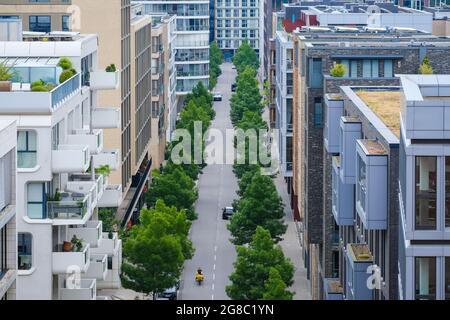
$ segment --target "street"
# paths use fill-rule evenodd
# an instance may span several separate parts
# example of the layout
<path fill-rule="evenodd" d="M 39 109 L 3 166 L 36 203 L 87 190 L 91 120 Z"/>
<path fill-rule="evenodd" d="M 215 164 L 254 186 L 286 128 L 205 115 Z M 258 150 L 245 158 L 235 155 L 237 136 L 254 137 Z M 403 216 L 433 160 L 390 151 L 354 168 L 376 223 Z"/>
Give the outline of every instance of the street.
<path fill-rule="evenodd" d="M 233 263 L 236 257 L 235 249 L 229 240 L 230 234 L 226 227 L 227 221 L 222 219 L 221 211 L 223 207 L 229 206 L 236 197 L 237 181 L 232 171 L 232 164 L 211 164 L 206 167 L 198 182 L 199 196 L 196 206 L 198 217 L 192 224 L 190 235 L 195 251 L 193 259 L 186 261 L 183 272 L 179 299 L 188 300 L 220 300 L 229 299 L 224 289 L 229 282 L 229 276 L 233 270 Z M 225 130 L 233 128 L 229 117 L 231 92 L 231 84 L 235 81 L 236 73 L 231 63 L 222 63 L 222 74 L 218 79 L 217 85 L 214 91 L 222 93 L 222 101 L 213 102 L 216 112 L 216 116 L 211 127 L 222 131 L 225 137 Z M 199 287 L 194 280 L 195 273 L 198 267 L 201 267 L 205 276 L 205 281 Z"/>

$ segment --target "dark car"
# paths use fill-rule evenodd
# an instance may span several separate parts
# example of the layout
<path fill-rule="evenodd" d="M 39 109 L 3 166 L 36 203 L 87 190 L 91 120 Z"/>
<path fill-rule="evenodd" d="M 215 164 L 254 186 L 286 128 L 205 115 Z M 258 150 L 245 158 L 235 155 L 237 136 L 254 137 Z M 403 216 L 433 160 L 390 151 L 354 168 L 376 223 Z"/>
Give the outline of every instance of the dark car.
<path fill-rule="evenodd" d="M 231 91 L 234 92 L 236 91 L 237 85 L 236 83 L 233 83 L 231 87 Z"/>
<path fill-rule="evenodd" d="M 178 298 L 178 294 L 179 286 L 177 283 L 177 285 L 171 288 L 167 289 L 161 293 L 158 293 L 157 296 L 157 300 L 177 300 Z"/>
<path fill-rule="evenodd" d="M 220 93 L 213 93 L 213 101 L 222 101 L 222 94 Z"/>
<path fill-rule="evenodd" d="M 233 207 L 226 207 L 224 208 L 223 208 L 222 212 L 222 216 L 223 220 L 227 220 L 233 215 L 234 211 Z"/>

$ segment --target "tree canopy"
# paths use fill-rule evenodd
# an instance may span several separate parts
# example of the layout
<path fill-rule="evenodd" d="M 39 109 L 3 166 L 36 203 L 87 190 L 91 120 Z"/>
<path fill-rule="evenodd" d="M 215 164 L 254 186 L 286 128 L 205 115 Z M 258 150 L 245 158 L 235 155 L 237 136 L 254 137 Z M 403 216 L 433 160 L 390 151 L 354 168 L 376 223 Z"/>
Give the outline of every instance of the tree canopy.
<path fill-rule="evenodd" d="M 251 47 L 247 41 L 244 41 L 241 45 L 237 50 L 234 56 L 233 61 L 233 62 L 236 67 L 237 71 L 239 74 L 244 71 L 246 67 L 251 67 L 255 70 L 259 69 L 259 60 L 258 56 L 253 48 L 251 48 Z"/>
<path fill-rule="evenodd" d="M 223 60 L 223 56 L 222 52 L 217 45 L 215 41 L 210 44 L 210 74 L 209 85 L 210 89 L 212 89 L 216 86 L 218 77 L 220 76 L 221 72 L 220 65 L 222 64 Z"/>
<path fill-rule="evenodd" d="M 227 295 L 234 300 L 256 300 L 263 299 L 265 294 L 267 296 L 276 293 L 278 294 L 279 288 L 272 289 L 274 282 L 277 288 L 279 285 L 276 274 L 272 270 L 272 277 L 269 282 L 271 270 L 275 269 L 278 273 L 285 287 L 291 286 L 293 283 L 294 268 L 292 262 L 287 258 L 285 258 L 280 246 L 274 244 L 269 232 L 260 226 L 258 226 L 251 242 L 248 247 L 244 246 L 237 246 L 237 259 L 234 264 L 235 270 L 230 277 L 231 284 L 226 287 Z"/>
<path fill-rule="evenodd" d="M 287 227 L 282 220 L 284 216 L 284 206 L 280 197 L 270 176 L 261 175 L 259 171 L 256 170 L 250 184 L 248 184 L 242 197 L 237 203 L 238 210 L 232 217 L 228 227 L 233 237 L 232 242 L 236 244 L 244 244 L 250 242 L 254 233 L 258 226 L 261 226 L 270 232 L 271 237 L 277 241 L 281 240 L 281 236 L 285 233 Z"/>
<path fill-rule="evenodd" d="M 122 266 L 122 283 L 124 287 L 140 292 L 147 293 L 159 293 L 166 289 L 174 286 L 178 281 L 185 260 L 192 258 L 194 250 L 191 241 L 187 238 L 191 223 L 187 220 L 184 210 L 178 210 L 174 207 L 167 206 L 162 200 L 158 200 L 153 209 L 142 209 L 140 217 L 140 223 L 134 226 L 131 230 L 128 238 L 124 245 L 124 260 Z"/>

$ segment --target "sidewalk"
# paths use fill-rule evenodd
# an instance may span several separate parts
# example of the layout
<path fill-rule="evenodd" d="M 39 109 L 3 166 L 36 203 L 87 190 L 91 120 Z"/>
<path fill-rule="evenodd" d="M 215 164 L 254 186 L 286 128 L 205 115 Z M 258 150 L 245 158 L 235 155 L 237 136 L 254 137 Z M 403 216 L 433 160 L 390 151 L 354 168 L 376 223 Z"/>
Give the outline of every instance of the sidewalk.
<path fill-rule="evenodd" d="M 278 175 L 274 180 L 277 190 L 285 205 L 285 222 L 288 226 L 286 233 L 280 244 L 286 257 L 289 257 L 292 261 L 295 267 L 294 279 L 294 283 L 290 290 L 295 292 L 294 300 L 311 300 L 310 287 L 309 280 L 307 280 L 307 275 L 302 255 L 300 242 L 296 224 L 293 218 L 293 214 L 289 204 L 289 196 L 287 192 L 287 188 L 283 178 Z"/>

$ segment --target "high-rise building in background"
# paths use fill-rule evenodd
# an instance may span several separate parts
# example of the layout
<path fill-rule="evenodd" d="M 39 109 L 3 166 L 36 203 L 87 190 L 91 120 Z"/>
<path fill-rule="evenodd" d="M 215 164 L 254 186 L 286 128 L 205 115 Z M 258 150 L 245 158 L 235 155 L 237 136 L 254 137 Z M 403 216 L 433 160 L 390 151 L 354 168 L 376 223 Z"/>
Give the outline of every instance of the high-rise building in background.
<path fill-rule="evenodd" d="M 252 48 L 259 54 L 261 54 L 261 48 L 263 39 L 262 35 L 263 31 L 261 20 L 263 17 L 263 12 L 264 0 L 215 0 L 215 38 L 219 48 L 223 51 L 224 59 L 230 61 L 236 51 L 243 41 L 247 41 Z"/>
<path fill-rule="evenodd" d="M 145 0 L 139 0 L 132 3 L 144 5 L 144 14 L 155 16 L 176 15 L 176 37 L 173 45 L 176 50 L 175 60 L 177 83 L 176 91 L 178 95 L 184 95 L 188 93 L 196 86 L 198 82 L 203 82 L 207 88 L 209 84 L 209 55 L 210 27 L 209 23 L 210 19 L 210 4 L 209 0 L 180 1 L 176 0 L 163 1 Z"/>

